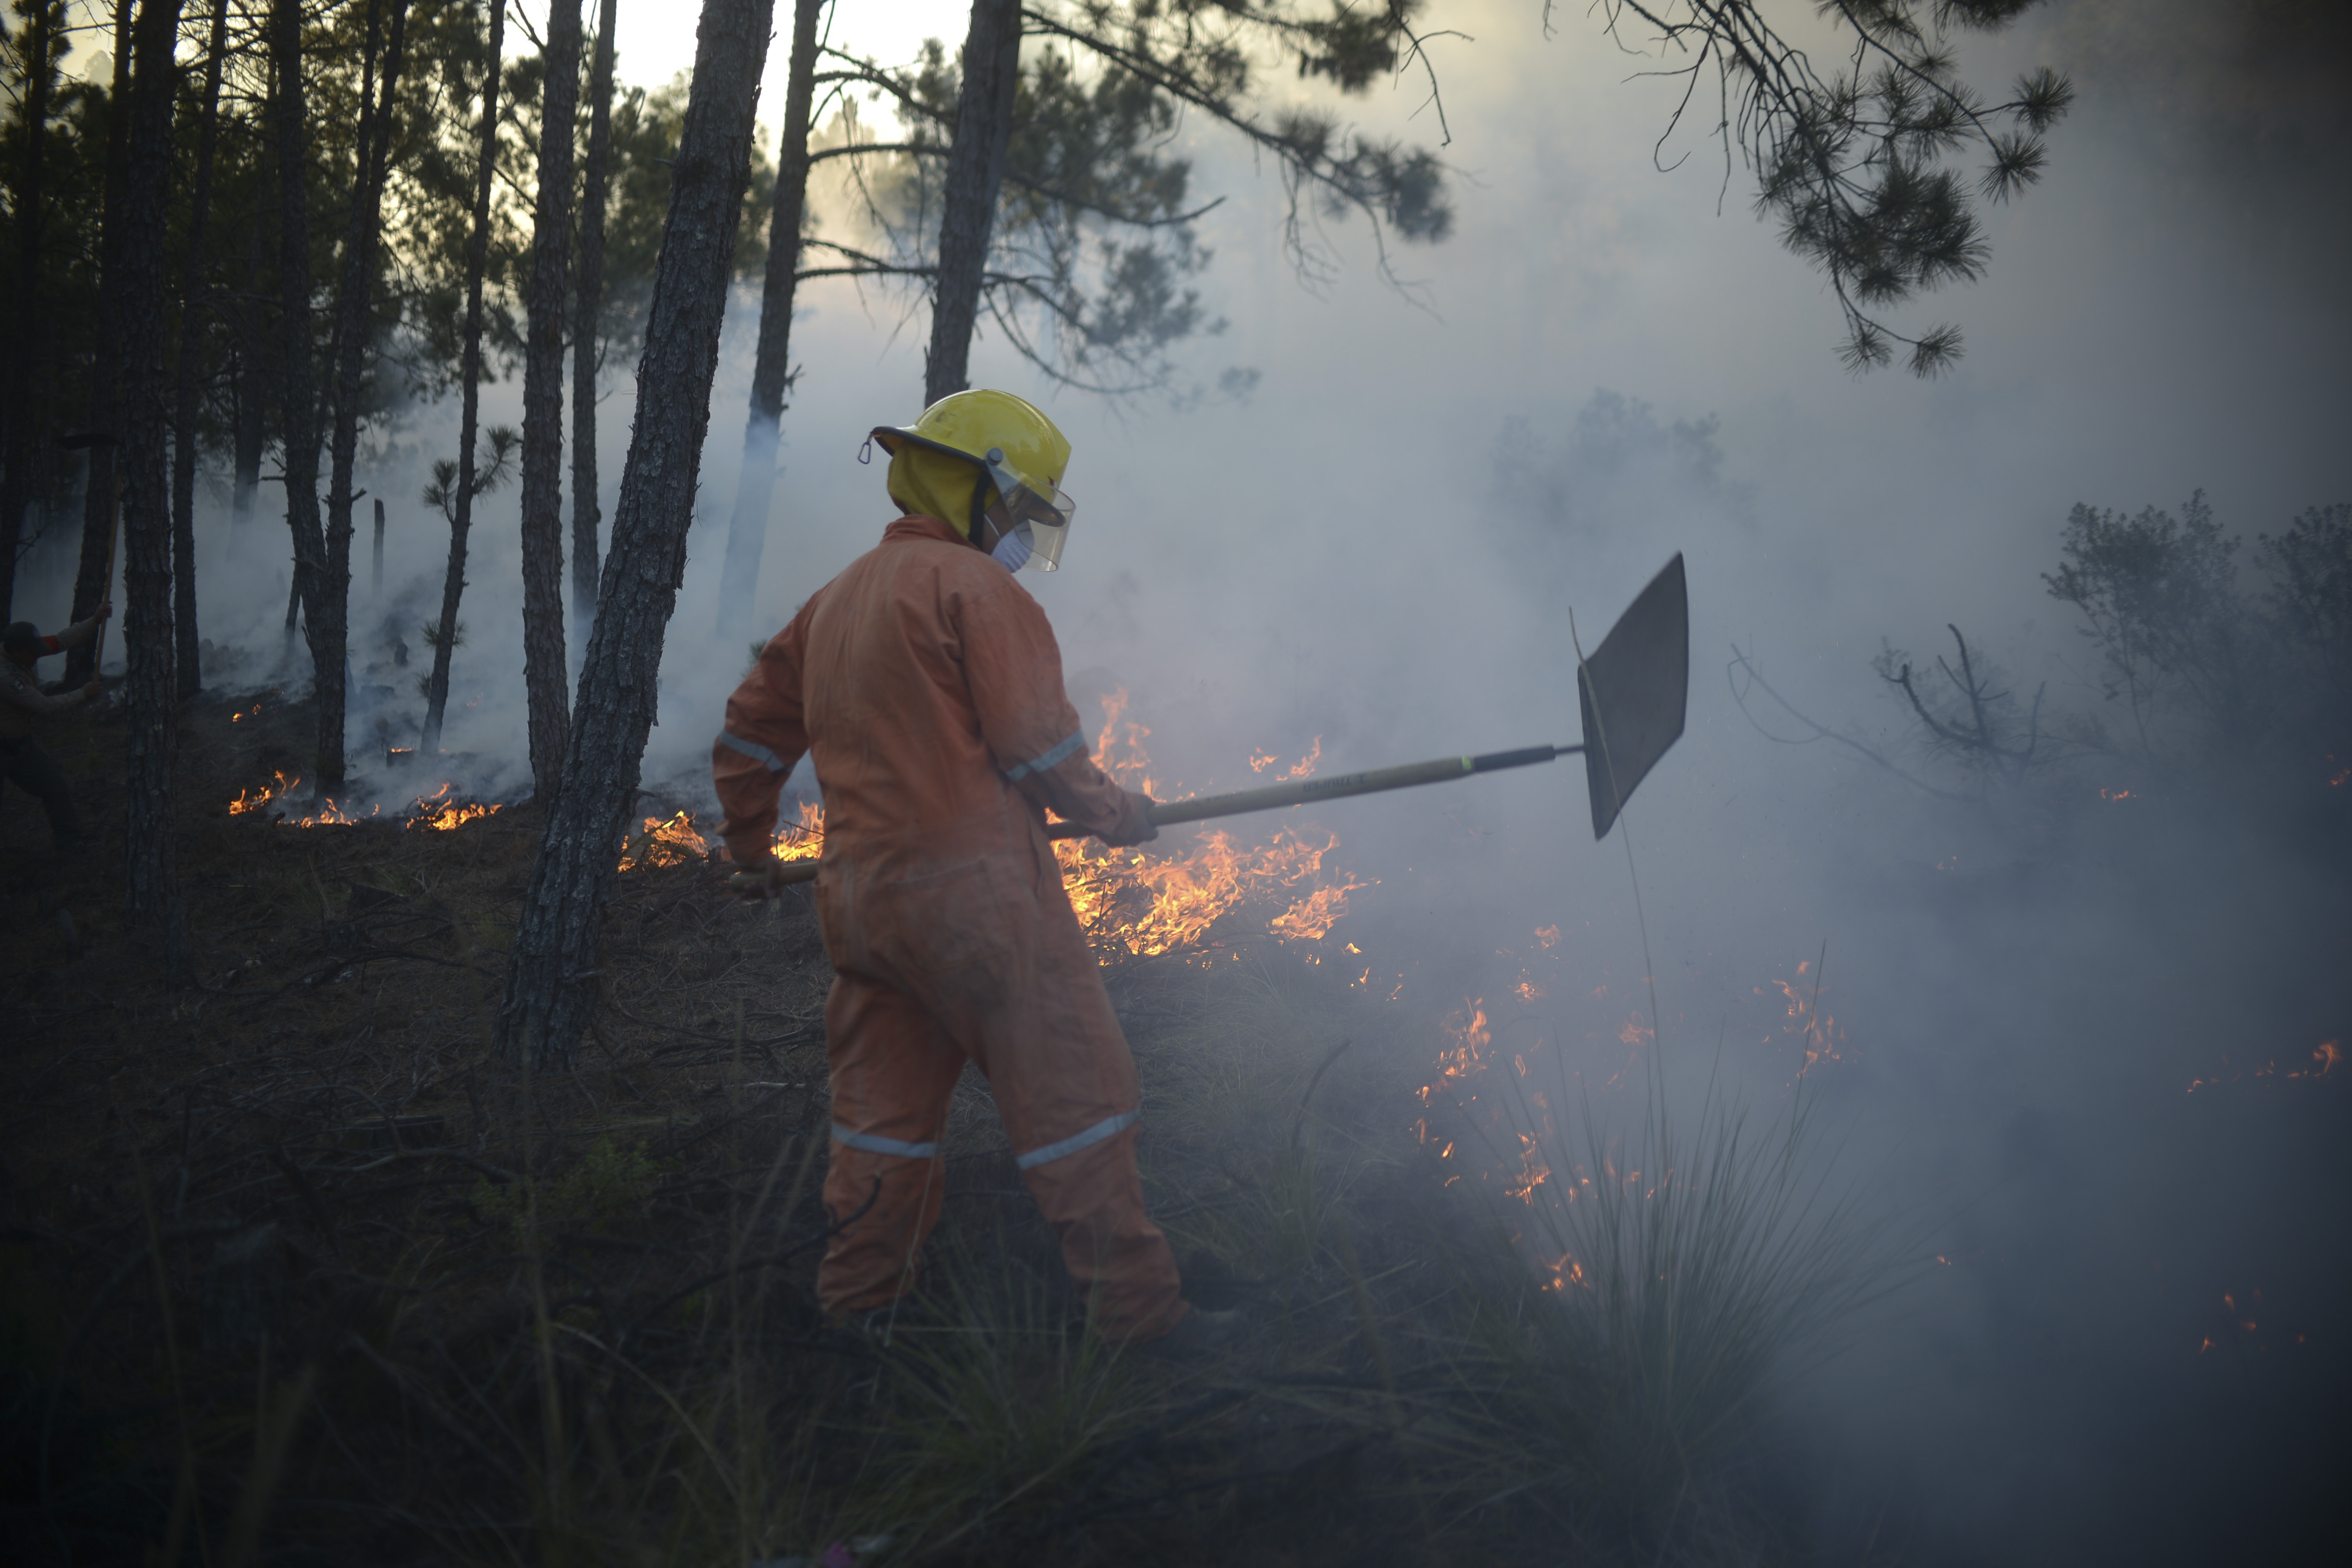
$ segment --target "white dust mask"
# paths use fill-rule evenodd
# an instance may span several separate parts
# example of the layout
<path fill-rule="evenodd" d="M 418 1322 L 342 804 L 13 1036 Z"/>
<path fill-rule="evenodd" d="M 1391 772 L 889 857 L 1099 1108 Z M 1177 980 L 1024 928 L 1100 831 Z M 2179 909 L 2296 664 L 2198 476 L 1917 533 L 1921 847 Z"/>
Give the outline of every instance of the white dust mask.
<path fill-rule="evenodd" d="M 1002 536 L 991 553 L 992 558 L 1009 572 L 1017 573 L 1028 563 L 1033 553 L 1031 526 L 1025 521 L 1016 526 L 1012 533 Z"/>

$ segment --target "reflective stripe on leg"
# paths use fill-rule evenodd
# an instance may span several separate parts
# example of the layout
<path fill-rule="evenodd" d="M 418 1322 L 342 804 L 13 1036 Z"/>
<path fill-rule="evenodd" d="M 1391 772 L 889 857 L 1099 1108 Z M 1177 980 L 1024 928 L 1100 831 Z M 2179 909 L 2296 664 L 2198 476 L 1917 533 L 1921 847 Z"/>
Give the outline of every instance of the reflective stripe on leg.
<path fill-rule="evenodd" d="M 836 1123 L 830 1128 L 833 1139 L 849 1147 L 875 1153 L 911 1159 L 930 1159 L 937 1156 L 940 1148 L 936 1142 L 910 1142 L 877 1135 L 855 1132 Z M 1091 1142 L 1095 1137 L 1105 1134 L 1080 1135 Z M 1081 1146 L 1074 1143 L 1071 1148 Z"/>
<path fill-rule="evenodd" d="M 1016 1158 L 1016 1168 L 1024 1172 L 1083 1150 L 1115 1135 L 1136 1123 L 1139 1118 L 1139 1110 L 1115 1115 L 1093 1125 L 1076 1134 L 1021 1155 Z"/>

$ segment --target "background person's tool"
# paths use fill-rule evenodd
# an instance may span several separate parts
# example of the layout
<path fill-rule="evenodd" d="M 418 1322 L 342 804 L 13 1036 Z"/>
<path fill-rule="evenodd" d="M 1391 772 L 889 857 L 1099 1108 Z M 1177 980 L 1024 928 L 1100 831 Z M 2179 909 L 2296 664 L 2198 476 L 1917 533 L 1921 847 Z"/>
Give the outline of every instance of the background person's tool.
<path fill-rule="evenodd" d="M 99 591 L 99 603 L 102 605 L 110 600 L 116 554 L 116 545 L 120 536 L 123 479 L 119 466 L 113 469 L 114 495 L 109 530 L 106 571 Z M 68 450 L 119 447 L 119 438 L 107 432 L 91 431 L 69 434 L 59 437 L 59 446 Z M 101 619 L 96 630 L 90 670 L 93 679 L 99 678 L 102 669 L 107 623 Z"/>
<path fill-rule="evenodd" d="M 1595 839 L 1604 837 L 1633 791 L 1684 731 L 1688 681 L 1688 613 L 1683 557 L 1678 553 L 1646 586 L 1577 672 L 1584 742 L 1448 758 L 1154 804 L 1150 817 L 1159 827 L 1442 782 L 1580 754 L 1584 756 Z M 815 879 L 819 860 L 785 861 L 776 880 L 786 886 Z M 769 881 L 763 873 L 736 872 L 730 887 L 746 892 Z M 1048 837 L 1061 839 L 1087 836 L 1076 823 L 1055 823 L 1048 827 Z"/>

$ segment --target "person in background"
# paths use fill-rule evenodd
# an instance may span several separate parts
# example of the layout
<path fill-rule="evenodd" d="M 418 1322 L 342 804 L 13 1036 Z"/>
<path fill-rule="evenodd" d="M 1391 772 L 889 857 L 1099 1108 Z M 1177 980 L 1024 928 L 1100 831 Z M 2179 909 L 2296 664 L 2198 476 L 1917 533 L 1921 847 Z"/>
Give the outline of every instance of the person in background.
<path fill-rule="evenodd" d="M 1140 1096 L 1134 1062 L 1066 894 L 1046 829 L 1047 808 L 1115 847 L 1153 838 L 1150 799 L 1116 784 L 1089 758 L 1047 617 L 1013 574 L 1056 568 L 1074 508 L 1059 487 L 1071 447 L 1042 412 L 1012 394 L 977 389 L 941 399 L 909 427 L 877 426 L 870 438 L 890 455 L 887 492 L 900 512 L 875 547 L 816 593 L 764 649 L 731 699 L 712 755 L 724 837 L 746 897 L 773 897 L 782 889 L 772 850 L 781 786 L 802 754 L 812 756 L 826 812 L 815 902 L 835 978 L 825 1013 L 834 1127 L 824 1202 L 837 1226 L 818 1272 L 818 1301 L 835 1319 L 879 1325 L 913 1284 L 945 1192 L 942 1140 L 951 1093 L 967 1060 L 985 1074 L 1025 1184 L 1054 1229 L 1097 1334 L 1185 1359 L 1226 1349 L 1240 1332 L 1240 1313 L 1200 1310 L 1185 1300 L 1170 1245 L 1144 1213 L 1135 1150 Z"/>
<path fill-rule="evenodd" d="M 52 636 L 42 636 L 31 622 L 14 622 L 0 637 L 0 776 L 40 800 L 47 814 L 57 848 L 76 853 L 93 847 L 83 828 L 69 784 L 59 764 L 32 737 L 37 718 L 70 711 L 98 699 L 103 688 L 96 678 L 79 689 L 54 696 L 44 691 L 34 670 L 38 659 L 87 644 L 113 611 L 110 601 L 101 604 L 92 616 Z"/>

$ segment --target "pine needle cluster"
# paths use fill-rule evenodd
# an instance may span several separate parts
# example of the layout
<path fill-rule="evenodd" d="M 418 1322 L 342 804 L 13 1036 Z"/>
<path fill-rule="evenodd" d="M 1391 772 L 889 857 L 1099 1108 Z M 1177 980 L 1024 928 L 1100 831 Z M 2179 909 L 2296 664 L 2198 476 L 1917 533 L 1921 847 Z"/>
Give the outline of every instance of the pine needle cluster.
<path fill-rule="evenodd" d="M 1641 24 L 1675 64 L 1655 73 L 1685 82 L 1668 135 L 1711 77 L 1717 91 L 1727 183 L 1734 150 L 1756 172 L 1756 211 L 1778 225 L 1784 245 L 1825 271 L 1846 324 L 1840 357 L 1855 373 L 1888 365 L 1901 351 L 1912 374 L 1928 378 L 1951 368 L 1964 352 L 1960 331 L 1947 322 L 1910 335 L 1886 323 L 1881 313 L 1944 285 L 1980 278 L 1989 254 L 1979 205 L 2012 199 L 2040 180 L 2048 156 L 2043 135 L 2069 110 L 2074 93 L 2066 78 L 2044 67 L 2022 75 L 1999 102 L 1960 78 L 1954 35 L 2002 29 L 2031 6 L 2028 0 L 1828 0 L 1816 8 L 1852 40 L 1843 65 L 1825 73 L 1768 18 L 1761 0 L 1682 0 L 1666 5 L 1605 0 L 1607 27 L 1615 36 L 1629 19 Z"/>

